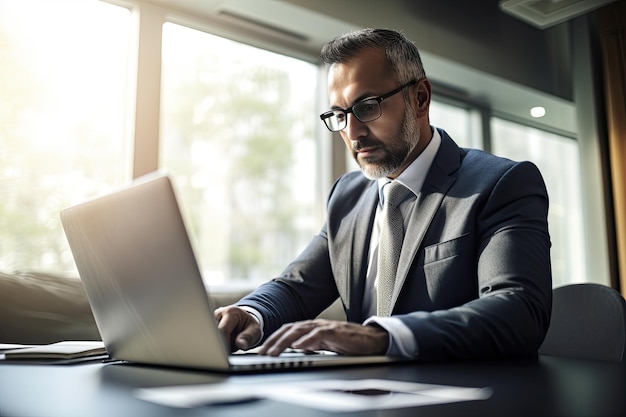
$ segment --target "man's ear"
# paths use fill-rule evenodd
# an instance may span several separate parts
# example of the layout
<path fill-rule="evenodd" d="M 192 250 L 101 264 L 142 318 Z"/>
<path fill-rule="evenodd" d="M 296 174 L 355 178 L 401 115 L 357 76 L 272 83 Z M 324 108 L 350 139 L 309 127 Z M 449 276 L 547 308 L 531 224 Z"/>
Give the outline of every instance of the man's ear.
<path fill-rule="evenodd" d="M 432 88 L 427 78 L 421 78 L 417 83 L 415 87 L 416 95 L 416 100 L 417 104 L 416 109 L 416 117 L 423 117 L 428 115 L 429 107 L 431 99 Z"/>

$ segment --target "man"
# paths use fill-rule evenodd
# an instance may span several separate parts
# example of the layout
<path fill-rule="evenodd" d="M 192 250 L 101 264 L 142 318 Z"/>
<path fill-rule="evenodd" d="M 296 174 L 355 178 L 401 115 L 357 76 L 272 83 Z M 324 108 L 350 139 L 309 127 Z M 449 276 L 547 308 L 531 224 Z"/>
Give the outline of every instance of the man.
<path fill-rule="evenodd" d="M 548 198 L 539 170 L 529 162 L 517 163 L 476 150 L 460 149 L 444 131 L 430 126 L 429 115 L 431 86 L 425 75 L 417 48 L 406 38 L 395 31 L 368 29 L 340 36 L 323 47 L 322 58 L 329 66 L 328 90 L 331 109 L 320 116 L 330 130 L 338 131 L 362 170 L 342 176 L 332 188 L 328 202 L 327 219 L 321 231 L 280 276 L 263 285 L 235 305 L 215 310 L 220 328 L 231 341 L 232 350 L 247 349 L 261 343 L 260 354 L 277 355 L 289 347 L 311 350 L 325 349 L 344 354 L 385 354 L 429 361 L 535 354 L 547 331 L 551 307 L 550 241 L 547 224 Z M 388 241 L 385 213 L 392 210 L 382 204 L 388 182 L 402 184 L 406 195 L 399 204 L 404 236 Z M 313 319 L 339 296 L 347 314 L 347 322 Z M 388 248 L 403 240 L 400 257 L 386 262 Z"/>

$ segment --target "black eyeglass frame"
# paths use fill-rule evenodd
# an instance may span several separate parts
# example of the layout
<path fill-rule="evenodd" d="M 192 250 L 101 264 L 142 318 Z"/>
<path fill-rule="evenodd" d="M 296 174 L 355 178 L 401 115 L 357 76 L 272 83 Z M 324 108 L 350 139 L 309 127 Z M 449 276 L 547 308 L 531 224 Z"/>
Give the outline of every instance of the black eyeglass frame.
<path fill-rule="evenodd" d="M 398 93 L 404 89 L 413 85 L 418 81 L 413 80 L 391 91 L 380 96 L 367 98 L 358 102 L 346 109 L 337 108 L 325 112 L 320 115 L 320 119 L 324 122 L 325 126 L 332 132 L 337 132 L 343 130 L 347 125 L 347 118 L 349 113 L 353 113 L 354 115 L 360 122 L 365 123 L 376 120 L 382 116 L 382 111 L 380 104 L 382 101 Z M 378 115 L 373 118 L 365 120 L 360 117 L 354 110 L 354 108 L 368 101 L 376 102 L 378 106 Z M 328 119 L 338 114 L 336 113 L 343 113 L 345 117 L 344 118 L 343 127 L 334 130 L 329 124 Z"/>

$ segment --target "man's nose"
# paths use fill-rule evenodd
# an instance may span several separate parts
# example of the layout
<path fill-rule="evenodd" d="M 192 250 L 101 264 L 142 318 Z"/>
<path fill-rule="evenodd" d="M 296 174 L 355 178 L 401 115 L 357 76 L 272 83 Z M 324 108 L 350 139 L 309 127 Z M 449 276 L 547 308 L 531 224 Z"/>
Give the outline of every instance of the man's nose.
<path fill-rule="evenodd" d="M 360 121 L 353 113 L 347 114 L 346 125 L 344 129 L 345 134 L 347 138 L 353 141 L 357 140 L 363 136 L 367 133 L 367 128 L 365 123 Z"/>

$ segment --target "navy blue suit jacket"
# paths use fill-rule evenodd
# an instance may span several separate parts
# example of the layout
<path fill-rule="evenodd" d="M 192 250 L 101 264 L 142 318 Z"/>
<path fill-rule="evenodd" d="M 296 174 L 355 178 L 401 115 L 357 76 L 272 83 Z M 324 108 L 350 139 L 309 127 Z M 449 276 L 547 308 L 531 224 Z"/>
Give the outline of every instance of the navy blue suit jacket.
<path fill-rule="evenodd" d="M 401 284 L 396 286 L 393 302 L 393 316 L 400 319 L 411 329 L 419 348 L 418 359 L 428 361 L 535 354 L 542 341 L 550 322 L 551 290 L 550 241 L 547 222 L 548 198 L 544 182 L 536 166 L 528 162 L 515 162 L 477 150 L 459 148 L 443 130 L 439 130 L 442 142 L 426 178 L 409 221 L 399 265 Z M 280 276 L 265 284 L 238 303 L 256 308 L 264 316 L 266 336 L 285 323 L 314 318 L 340 296 L 349 321 L 363 323 L 362 306 L 371 230 L 378 199 L 377 181 L 368 180 L 358 171 L 341 176 L 334 185 L 329 196 L 326 222 L 320 232 Z"/>

